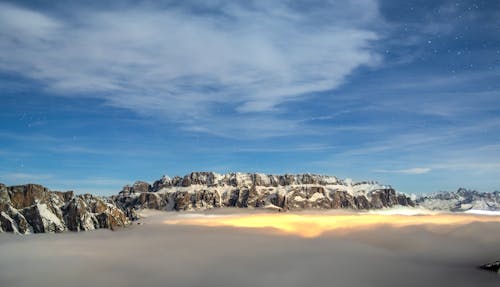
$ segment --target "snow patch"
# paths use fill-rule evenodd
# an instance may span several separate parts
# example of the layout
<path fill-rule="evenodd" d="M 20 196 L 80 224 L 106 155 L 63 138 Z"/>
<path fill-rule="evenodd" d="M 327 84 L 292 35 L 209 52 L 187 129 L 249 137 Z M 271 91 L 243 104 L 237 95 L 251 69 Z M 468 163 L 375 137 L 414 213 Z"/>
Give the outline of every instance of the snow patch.
<path fill-rule="evenodd" d="M 441 213 L 441 212 L 431 210 L 423 208 L 415 207 L 399 207 L 395 208 L 390 208 L 377 210 L 373 210 L 366 212 L 370 214 L 389 215 L 410 215 L 408 216 L 415 215 L 435 215 Z"/>
<path fill-rule="evenodd" d="M 464 213 L 473 214 L 483 215 L 496 216 L 500 216 L 500 210 L 492 211 L 494 210 L 482 210 L 472 209 L 470 210 L 464 211 Z"/>
<path fill-rule="evenodd" d="M 2 217 L 10 222 L 11 226 L 12 226 L 13 232 L 14 233 L 18 234 L 19 232 L 17 223 L 6 213 L 2 211 L 1 213 L 0 213 Z"/>
<path fill-rule="evenodd" d="M 324 197 L 324 195 L 320 193 L 314 193 L 309 199 L 309 201 L 315 201 L 319 199 L 323 199 Z"/>
<path fill-rule="evenodd" d="M 46 204 L 37 204 L 37 208 L 41 217 L 44 222 L 44 223 L 45 227 L 47 224 L 45 224 L 47 221 L 49 225 L 51 223 L 52 223 L 64 229 L 64 225 L 60 219 L 53 213 L 49 210 Z"/>

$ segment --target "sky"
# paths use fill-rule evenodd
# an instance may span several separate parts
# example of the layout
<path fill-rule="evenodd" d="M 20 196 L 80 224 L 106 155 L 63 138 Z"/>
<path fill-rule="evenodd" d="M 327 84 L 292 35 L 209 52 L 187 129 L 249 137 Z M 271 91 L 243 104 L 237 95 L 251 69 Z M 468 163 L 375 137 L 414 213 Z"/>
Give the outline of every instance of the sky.
<path fill-rule="evenodd" d="M 286 173 L 319 173 L 357 180 L 376 180 L 407 193 L 426 193 L 463 187 L 485 191 L 500 190 L 500 1 L 399 1 L 395 0 L 313 1 L 187 1 L 49 1 L 0 1 L 0 182 L 7 184 L 40 183 L 54 190 L 72 190 L 107 195 L 117 193 L 123 185 L 139 180 L 153 181 L 164 175 L 183 175 L 192 171 Z"/>

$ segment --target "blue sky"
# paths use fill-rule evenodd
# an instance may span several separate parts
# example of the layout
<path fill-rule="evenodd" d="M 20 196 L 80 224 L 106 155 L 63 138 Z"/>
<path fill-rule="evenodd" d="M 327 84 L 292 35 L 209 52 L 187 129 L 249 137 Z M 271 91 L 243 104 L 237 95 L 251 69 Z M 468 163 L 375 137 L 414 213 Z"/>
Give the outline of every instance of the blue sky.
<path fill-rule="evenodd" d="M 0 2 L 0 142 L 0 182 L 15 184 L 34 182 L 56 189 L 109 194 L 117 193 L 123 185 L 139 179 L 151 181 L 164 175 L 182 175 L 192 171 L 288 173 L 312 172 L 362 180 L 378 180 L 405 192 L 417 193 L 453 190 L 461 186 L 485 191 L 500 190 L 500 2 L 496 1 L 220 1 L 189 1 L 103 2 L 91 5 L 82 1 L 28 1 Z"/>

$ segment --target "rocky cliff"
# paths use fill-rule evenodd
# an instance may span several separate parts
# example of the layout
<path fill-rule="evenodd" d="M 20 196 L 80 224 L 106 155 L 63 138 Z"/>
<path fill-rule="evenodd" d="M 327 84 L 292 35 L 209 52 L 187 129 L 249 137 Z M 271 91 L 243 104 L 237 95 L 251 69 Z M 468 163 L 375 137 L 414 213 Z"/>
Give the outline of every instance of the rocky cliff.
<path fill-rule="evenodd" d="M 6 186 L 0 183 L 0 232 L 11 232 L 24 234 L 33 233 L 37 233 L 91 230 L 101 228 L 107 228 L 112 229 L 118 227 L 124 226 L 128 223 L 128 219 L 123 212 L 110 200 L 88 194 L 82 195 L 74 195 L 73 191 L 63 192 L 59 192 L 51 191 L 41 185 L 31 184 L 16 186 Z"/>
<path fill-rule="evenodd" d="M 310 209 L 344 209 L 363 210 L 374 209 L 399 205 L 406 206 L 415 206 L 414 202 L 406 195 L 397 193 L 393 188 L 373 182 L 362 182 L 354 183 L 349 180 L 342 180 L 335 177 L 310 174 L 287 175 L 270 175 L 254 173 L 239 173 L 219 174 L 211 172 L 194 172 L 182 177 L 169 178 L 165 176 L 151 184 L 140 182 L 125 186 L 118 196 L 112 198 L 130 217 L 134 217 L 134 210 L 145 208 L 171 211 L 192 210 L 226 207 L 254 208 L 261 207 L 281 210 Z"/>

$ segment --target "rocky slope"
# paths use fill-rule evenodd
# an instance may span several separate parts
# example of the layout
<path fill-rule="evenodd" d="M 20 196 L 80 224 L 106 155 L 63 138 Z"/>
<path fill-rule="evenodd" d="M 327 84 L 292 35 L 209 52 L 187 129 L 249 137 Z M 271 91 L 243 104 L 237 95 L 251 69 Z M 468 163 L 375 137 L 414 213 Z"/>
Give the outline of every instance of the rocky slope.
<path fill-rule="evenodd" d="M 112 228 L 124 226 L 128 223 L 128 219 L 123 212 L 112 201 L 88 194 L 75 196 L 72 191 L 64 192 L 59 192 L 51 191 L 41 185 L 31 184 L 16 186 L 6 186 L 0 183 L 0 232 L 11 232 L 24 234 L 54 232 L 91 230 L 99 228 Z"/>
<path fill-rule="evenodd" d="M 389 186 L 381 185 L 375 182 L 364 182 L 354 183 L 349 180 L 342 180 L 332 176 L 325 176 L 309 174 L 288 175 L 269 175 L 253 173 L 241 173 L 219 174 L 211 172 L 194 172 L 182 177 L 169 178 L 165 176 L 151 185 L 145 182 L 137 182 L 131 186 L 125 186 L 118 196 L 112 198 L 132 218 L 136 209 L 146 208 L 171 211 L 192 210 L 225 207 L 258 207 L 273 208 L 281 210 L 289 210 L 310 208 L 317 209 L 336 209 L 345 208 L 357 210 L 374 209 L 398 205 L 407 206 L 415 206 L 414 202 L 406 195 L 397 193 Z"/>
<path fill-rule="evenodd" d="M 497 191 L 489 193 L 485 192 L 480 192 L 473 190 L 469 190 L 461 188 L 454 192 L 442 192 L 434 194 L 426 195 L 419 197 L 416 201 L 418 205 L 428 209 L 436 210 L 464 211 L 469 210 L 486 210 L 493 211 L 500 210 L 500 192 Z"/>

